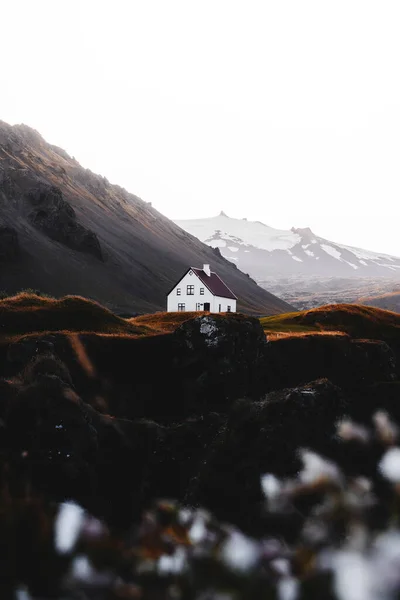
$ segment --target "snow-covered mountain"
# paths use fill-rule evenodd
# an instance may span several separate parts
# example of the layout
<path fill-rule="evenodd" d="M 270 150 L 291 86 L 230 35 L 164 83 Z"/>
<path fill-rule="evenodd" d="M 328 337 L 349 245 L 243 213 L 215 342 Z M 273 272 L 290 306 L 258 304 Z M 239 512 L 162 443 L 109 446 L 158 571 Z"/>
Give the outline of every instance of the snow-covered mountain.
<path fill-rule="evenodd" d="M 335 277 L 400 277 L 400 258 L 335 243 L 315 235 L 309 228 L 285 230 L 274 229 L 258 221 L 254 222 L 243 219 L 230 218 L 222 211 L 217 217 L 189 220 L 178 220 L 174 222 L 188 232 L 214 248 L 218 247 L 223 256 L 237 265 L 239 269 L 249 274 L 260 282 L 269 276 L 282 277 L 297 275 L 315 275 Z"/>

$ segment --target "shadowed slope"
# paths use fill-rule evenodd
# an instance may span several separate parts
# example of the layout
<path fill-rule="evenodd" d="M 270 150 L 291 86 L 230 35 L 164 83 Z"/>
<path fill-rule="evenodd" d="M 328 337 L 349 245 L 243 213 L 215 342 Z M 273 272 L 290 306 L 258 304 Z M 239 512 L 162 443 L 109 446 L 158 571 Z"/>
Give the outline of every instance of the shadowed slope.
<path fill-rule="evenodd" d="M 239 298 L 238 307 L 240 311 L 256 314 L 277 314 L 290 309 L 290 305 L 262 289 L 251 279 L 222 257 L 218 250 L 213 250 L 181 229 L 146 202 L 116 185 L 112 185 L 104 178 L 82 167 L 64 151 L 45 142 L 37 132 L 24 125 L 12 126 L 0 121 L 0 289 L 11 294 L 28 287 L 59 296 L 75 294 L 95 299 L 119 312 L 130 314 L 165 309 L 166 294 L 190 265 L 201 267 L 205 262 L 215 270 Z"/>

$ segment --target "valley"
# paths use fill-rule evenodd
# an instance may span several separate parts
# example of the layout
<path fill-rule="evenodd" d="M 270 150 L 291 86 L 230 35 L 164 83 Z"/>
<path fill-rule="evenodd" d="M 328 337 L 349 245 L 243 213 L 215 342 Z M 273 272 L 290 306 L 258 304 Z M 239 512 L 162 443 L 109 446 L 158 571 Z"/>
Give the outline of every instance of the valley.
<path fill-rule="evenodd" d="M 399 305 L 394 296 L 389 301 L 386 295 L 400 290 L 400 258 L 342 245 L 322 238 L 312 232 L 309 228 L 285 230 L 278 230 L 259 222 L 230 218 L 223 212 L 215 217 L 182 221 L 176 221 L 181 227 L 212 247 L 218 248 L 222 255 L 256 280 L 259 284 L 299 309 L 306 309 L 330 303 L 355 302 L 365 302 L 367 297 L 373 299 L 374 305 L 399 311 Z M 380 295 L 385 295 L 386 300 L 379 300 Z"/>

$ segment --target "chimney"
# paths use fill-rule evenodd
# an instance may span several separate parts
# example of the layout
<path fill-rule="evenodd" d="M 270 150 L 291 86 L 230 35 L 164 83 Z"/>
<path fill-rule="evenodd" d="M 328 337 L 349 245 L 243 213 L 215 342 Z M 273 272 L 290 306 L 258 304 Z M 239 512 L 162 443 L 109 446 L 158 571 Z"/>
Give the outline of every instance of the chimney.
<path fill-rule="evenodd" d="M 210 277 L 211 273 L 210 269 L 210 265 L 208 264 L 204 264 L 203 266 L 203 270 L 206 275 Z"/>

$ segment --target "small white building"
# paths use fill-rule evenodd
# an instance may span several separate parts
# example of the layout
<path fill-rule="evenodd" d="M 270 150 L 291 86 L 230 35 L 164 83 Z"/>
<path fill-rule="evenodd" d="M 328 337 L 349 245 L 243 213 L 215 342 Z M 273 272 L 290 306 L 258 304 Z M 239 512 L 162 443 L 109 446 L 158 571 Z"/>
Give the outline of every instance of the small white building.
<path fill-rule="evenodd" d="M 190 267 L 167 295 L 167 312 L 187 311 L 236 312 L 236 308 L 237 298 L 216 273 L 210 270 L 210 265 L 204 264 L 203 269 Z"/>

